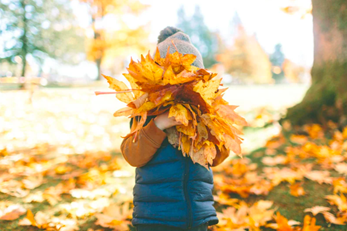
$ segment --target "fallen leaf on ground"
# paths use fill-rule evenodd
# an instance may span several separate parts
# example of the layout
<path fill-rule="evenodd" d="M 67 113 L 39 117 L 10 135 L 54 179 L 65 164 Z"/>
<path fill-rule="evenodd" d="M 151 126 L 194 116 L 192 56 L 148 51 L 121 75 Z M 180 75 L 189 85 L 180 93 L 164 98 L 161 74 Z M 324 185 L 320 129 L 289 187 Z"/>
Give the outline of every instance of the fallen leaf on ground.
<path fill-rule="evenodd" d="M 276 215 L 274 215 L 274 221 L 275 219 L 276 223 L 270 223 L 265 226 L 270 228 L 275 229 L 279 231 L 294 231 L 293 227 L 294 225 L 298 225 L 301 223 L 293 220 L 289 220 L 280 214 L 280 212 L 276 212 Z"/>
<path fill-rule="evenodd" d="M 319 183 L 320 184 L 324 183 L 328 184 L 332 184 L 332 177 L 331 179 L 329 171 L 318 171 L 314 170 L 314 171 L 307 172 L 305 173 L 305 177 L 313 181 L 315 181 Z"/>
<path fill-rule="evenodd" d="M 304 222 L 302 223 L 304 223 L 303 227 L 301 231 L 317 231 L 322 227 L 320 226 L 316 226 L 316 218 L 312 217 L 311 217 L 308 215 L 307 214 L 304 218 Z"/>
<path fill-rule="evenodd" d="M 129 230 L 128 224 L 129 225 L 132 223 L 126 219 L 131 218 L 132 210 L 129 209 L 129 203 L 125 203 L 121 206 L 116 204 L 113 204 L 105 208 L 102 212 L 103 213 L 94 214 L 97 219 L 97 220 L 95 224 L 108 228 L 113 228 L 120 231 L 123 230 Z"/>
<path fill-rule="evenodd" d="M 319 213 L 325 212 L 330 210 L 330 208 L 329 207 L 319 206 L 315 206 L 311 208 L 307 208 L 303 211 L 306 212 L 310 212 L 315 216 Z"/>
<path fill-rule="evenodd" d="M 347 175 L 347 163 L 338 163 L 337 165 L 336 163 L 335 170 L 341 174 Z"/>
<path fill-rule="evenodd" d="M 329 195 L 325 196 L 326 200 L 327 198 L 329 203 L 337 206 L 339 210 L 339 211 L 343 212 L 347 212 L 347 200 L 345 196 L 341 192 L 340 196 L 338 195 Z"/>
<path fill-rule="evenodd" d="M 0 220 L 14 220 L 18 218 L 26 212 L 26 209 L 20 205 L 18 204 L 14 204 L 9 206 L 3 210 L 1 211 L 0 209 Z"/>
<path fill-rule="evenodd" d="M 332 223 L 338 225 L 344 225 L 347 220 L 346 217 L 336 217 L 331 213 L 327 212 L 323 212 L 323 215 L 327 222 Z"/>
<path fill-rule="evenodd" d="M 302 186 L 302 183 L 295 183 L 297 184 L 290 185 L 290 194 L 296 197 L 301 196 L 306 194 Z"/>

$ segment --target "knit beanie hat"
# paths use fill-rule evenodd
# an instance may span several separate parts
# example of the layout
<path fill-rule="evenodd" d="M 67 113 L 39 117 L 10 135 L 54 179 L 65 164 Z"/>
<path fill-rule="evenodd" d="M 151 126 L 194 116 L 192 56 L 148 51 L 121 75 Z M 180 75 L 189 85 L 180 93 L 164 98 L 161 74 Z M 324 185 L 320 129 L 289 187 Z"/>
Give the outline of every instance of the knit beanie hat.
<path fill-rule="evenodd" d="M 174 27 L 167 27 L 161 31 L 159 36 L 158 37 L 158 44 L 157 44 L 160 54 L 162 58 L 166 57 L 168 47 L 170 46 L 169 54 L 170 53 L 171 54 L 175 52 L 177 47 L 178 52 L 182 53 L 183 55 L 186 54 L 193 54 L 197 57 L 196 58 L 192 65 L 200 68 L 204 68 L 203 60 L 201 55 L 197 48 L 192 44 L 188 35 L 184 33 L 179 29 Z M 174 47 L 173 43 L 175 44 L 176 48 Z"/>

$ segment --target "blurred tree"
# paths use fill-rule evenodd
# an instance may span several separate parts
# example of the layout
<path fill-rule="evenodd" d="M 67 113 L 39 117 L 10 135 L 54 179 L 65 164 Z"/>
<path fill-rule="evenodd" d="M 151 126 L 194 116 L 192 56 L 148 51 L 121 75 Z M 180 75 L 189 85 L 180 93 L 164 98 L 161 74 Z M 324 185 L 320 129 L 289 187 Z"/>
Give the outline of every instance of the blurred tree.
<path fill-rule="evenodd" d="M 283 81 L 284 79 L 283 64 L 285 59 L 284 55 L 282 51 L 282 45 L 280 44 L 276 44 L 274 53 L 270 55 L 270 61 L 272 65 L 272 78 L 276 81 L 274 82 L 279 83 Z"/>
<path fill-rule="evenodd" d="M 190 20 L 187 16 L 185 12 L 184 7 L 185 6 L 181 5 L 177 12 L 178 21 L 177 26 L 180 29 L 185 33 L 191 36 L 192 31 L 191 27 Z M 190 23 L 187 23 L 188 22 Z"/>
<path fill-rule="evenodd" d="M 225 49 L 219 51 L 219 53 L 217 56 L 217 60 L 224 65 L 226 73 L 231 74 L 234 78 L 238 78 L 241 82 L 246 83 L 272 83 L 271 72 L 271 64 L 268 56 L 260 45 L 255 35 L 248 35 L 243 26 L 237 13 L 236 12 L 231 24 L 232 28 L 231 29 L 232 34 L 231 34 L 229 39 L 232 40 Z"/>
<path fill-rule="evenodd" d="M 234 39 L 241 35 L 239 34 L 245 33 L 243 25 L 240 17 L 237 11 L 236 10 L 232 19 L 229 24 L 229 31 L 231 39 L 230 38 L 231 42 L 235 42 L 232 40 Z"/>
<path fill-rule="evenodd" d="M 216 63 L 215 56 L 218 49 L 218 44 L 216 35 L 212 32 L 208 28 L 204 21 L 204 18 L 199 6 L 197 5 L 194 12 L 193 16 L 190 18 L 186 16 L 183 5 L 180 7 L 177 13 L 178 17 L 178 21 L 177 26 L 179 28 L 183 31 L 190 36 L 192 44 L 199 50 L 202 56 L 204 63 L 205 67 L 208 68 L 212 66 L 212 65 Z"/>
<path fill-rule="evenodd" d="M 327 121 L 331 120 L 337 122 L 347 125 L 347 93 L 346 89 L 347 83 L 347 2 L 344 0 L 312 0 L 313 29 L 314 35 L 314 63 L 311 71 L 312 79 L 312 84 L 301 103 L 289 109 L 285 118 L 291 121 L 294 125 L 299 124 L 299 125 L 311 122 L 327 125 Z"/>
<path fill-rule="evenodd" d="M 97 80 L 101 80 L 101 66 L 107 51 L 114 53 L 116 53 L 128 47 L 136 47 L 142 50 L 146 48 L 146 39 L 148 36 L 148 30 L 143 26 L 139 26 L 135 28 L 130 28 L 124 21 L 124 16 L 138 15 L 144 11 L 147 7 L 147 5 L 145 5 L 136 0 L 80 0 L 80 2 L 86 3 L 89 8 L 89 13 L 91 17 L 91 27 L 93 31 L 93 37 L 90 44 L 87 57 L 95 62 L 98 70 Z M 105 21 L 106 17 L 114 19 L 113 28 L 106 28 Z"/>
<path fill-rule="evenodd" d="M 290 83 L 294 83 L 303 82 L 305 81 L 304 78 L 306 74 L 308 72 L 305 67 L 302 66 L 295 63 L 288 59 L 285 59 L 283 63 L 283 70 L 285 77 Z"/>
<path fill-rule="evenodd" d="M 49 56 L 65 62 L 72 62 L 76 59 L 76 55 L 84 50 L 83 39 L 83 32 L 74 24 L 75 22 L 68 0 L 47 0 L 43 1 L 35 0 L 0 0 L 0 35 L 4 37 L 4 41 L 3 50 L 0 50 L 0 61 L 6 61 L 13 64 L 17 63 L 21 63 L 21 76 L 25 76 L 27 68 L 27 60 L 30 55 L 37 61 L 41 70 L 45 58 Z"/>

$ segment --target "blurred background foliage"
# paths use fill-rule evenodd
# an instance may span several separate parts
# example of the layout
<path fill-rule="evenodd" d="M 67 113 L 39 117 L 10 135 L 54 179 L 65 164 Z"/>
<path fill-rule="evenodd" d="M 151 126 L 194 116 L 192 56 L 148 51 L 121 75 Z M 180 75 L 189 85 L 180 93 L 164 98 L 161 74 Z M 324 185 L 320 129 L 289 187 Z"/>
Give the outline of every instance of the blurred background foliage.
<path fill-rule="evenodd" d="M 52 0 L 41 1 L 31 0 L 17 0 L 13 1 L 0 1 L 1 29 L 1 35 L 3 39 L 0 59 L 2 63 L 8 64 L 9 75 L 16 76 L 25 76 L 29 73 L 34 75 L 27 60 L 31 58 L 39 67 L 35 74 L 38 76 L 42 76 L 42 68 L 45 58 L 50 57 L 63 62 L 76 63 L 81 60 L 77 55 L 84 51 L 84 32 L 77 24 L 70 5 L 69 0 L 62 1 Z"/>
<path fill-rule="evenodd" d="M 69 86 L 73 83 L 89 84 L 94 80 L 100 80 L 101 73 L 118 76 L 123 72 L 130 61 L 130 57 L 137 57 L 141 54 L 154 51 L 157 42 L 149 37 L 157 37 L 161 28 L 151 26 L 158 20 L 164 20 L 152 14 L 157 12 L 150 9 L 159 4 L 155 1 L 151 2 L 132 0 L 5 0 L 0 0 L 0 71 L 1 83 L 21 83 L 18 87 L 24 87 L 23 82 L 29 82 L 28 78 L 43 78 L 31 82 Z M 236 9 L 230 9 L 230 14 L 223 16 L 223 20 L 229 22 L 228 30 L 217 26 L 211 28 L 211 19 L 206 20 L 199 3 L 195 5 L 193 12 L 187 11 L 185 6 L 178 3 L 169 9 L 176 9 L 176 19 L 167 19 L 168 25 L 178 27 L 190 36 L 193 44 L 199 49 L 202 54 L 206 68 L 223 75 L 225 84 L 261 84 L 284 83 L 309 83 L 310 61 L 301 62 L 287 58 L 282 50 L 281 39 L 277 39 L 279 44 L 273 44 L 273 51 L 265 50 L 264 45 L 260 43 L 255 32 L 250 33 Z M 277 7 L 277 11 L 283 14 L 293 14 L 307 9 L 303 7 L 294 8 L 283 8 Z M 247 15 L 246 21 L 253 16 Z M 18 77 L 28 77 L 26 80 Z M 300 36 L 298 33 L 292 36 Z M 200 5 L 206 7 L 204 3 Z"/>

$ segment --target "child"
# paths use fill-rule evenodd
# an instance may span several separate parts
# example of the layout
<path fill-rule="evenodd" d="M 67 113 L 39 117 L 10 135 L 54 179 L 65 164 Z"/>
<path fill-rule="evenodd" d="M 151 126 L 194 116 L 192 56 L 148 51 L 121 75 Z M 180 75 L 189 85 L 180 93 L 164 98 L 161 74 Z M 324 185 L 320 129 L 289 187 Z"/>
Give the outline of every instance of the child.
<path fill-rule="evenodd" d="M 213 225 L 218 223 L 216 212 L 213 206 L 214 201 L 212 193 L 213 185 L 213 176 L 211 168 L 207 169 L 197 163 L 193 163 L 190 157 L 184 157 L 181 152 L 168 143 L 165 131 L 163 130 L 181 124 L 172 117 L 168 118 L 168 112 L 155 116 L 149 116 L 143 128 L 138 132 L 138 136 L 135 142 L 133 142 L 133 136 L 124 139 L 121 145 L 121 150 L 124 157 L 128 163 L 136 168 L 136 183 L 133 189 L 134 201 L 134 207 L 132 224 L 136 227 L 138 231 L 176 231 L 180 230 L 201 231 L 206 231 L 208 225 Z M 202 57 L 198 50 L 192 45 L 188 36 L 178 29 L 173 27 L 168 27 L 160 32 L 158 39 L 158 46 L 161 57 L 165 57 L 169 45 L 171 54 L 177 50 L 183 54 L 192 54 L 197 55 L 193 65 L 200 68 L 204 68 Z M 213 162 L 212 166 L 216 166 L 224 161 L 230 152 L 226 149 L 222 150 L 217 149 L 217 155 Z M 136 126 L 136 120 L 130 120 L 130 126 Z M 172 40 L 176 47 L 173 47 Z"/>

